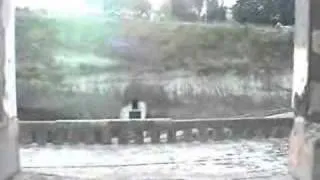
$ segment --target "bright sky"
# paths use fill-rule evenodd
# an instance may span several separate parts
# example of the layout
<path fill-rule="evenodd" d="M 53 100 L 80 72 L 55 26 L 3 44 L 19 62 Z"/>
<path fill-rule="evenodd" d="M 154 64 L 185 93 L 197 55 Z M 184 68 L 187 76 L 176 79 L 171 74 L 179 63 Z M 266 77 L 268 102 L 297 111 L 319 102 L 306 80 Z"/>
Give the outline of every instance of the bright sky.
<path fill-rule="evenodd" d="M 93 7 L 89 7 L 87 1 L 89 0 L 16 0 L 18 6 L 27 6 L 31 8 L 38 9 L 47 9 L 59 11 L 68 12 L 92 12 L 97 11 L 97 9 Z M 236 1 L 237 0 L 221 0 L 219 1 L 224 1 L 224 4 L 229 7 L 233 5 Z M 154 6 L 158 6 L 161 2 L 162 1 L 167 1 L 165 0 L 149 0 L 150 2 L 154 4 Z"/>
<path fill-rule="evenodd" d="M 232 7 L 236 2 L 238 0 L 224 0 L 224 4 L 224 5 L 228 7 Z M 223 1 L 223 0 L 222 0 L 222 1 Z"/>
<path fill-rule="evenodd" d="M 68 12 L 72 13 L 73 12 L 92 12 L 97 11 L 97 8 L 91 7 L 87 5 L 89 4 L 85 1 L 87 0 L 16 0 L 17 4 L 17 6 L 28 7 L 29 7 L 33 9 L 45 9 L 57 11 Z"/>

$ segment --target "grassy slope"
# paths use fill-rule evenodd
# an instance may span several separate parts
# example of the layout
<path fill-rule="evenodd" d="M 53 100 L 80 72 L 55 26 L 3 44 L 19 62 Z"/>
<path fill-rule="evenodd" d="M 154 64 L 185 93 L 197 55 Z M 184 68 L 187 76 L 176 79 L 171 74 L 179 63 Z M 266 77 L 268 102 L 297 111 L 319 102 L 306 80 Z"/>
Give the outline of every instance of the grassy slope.
<path fill-rule="evenodd" d="M 122 104 L 135 96 L 148 102 L 151 116 L 191 117 L 233 116 L 247 113 L 258 114 L 265 110 L 278 108 L 289 105 L 289 94 L 277 85 L 282 85 L 286 88 L 290 87 L 291 50 L 291 39 L 290 34 L 276 31 L 235 25 L 221 25 L 211 26 L 190 24 L 168 23 L 153 23 L 138 21 L 105 22 L 100 19 L 92 19 L 57 20 L 63 46 L 56 50 L 58 61 L 63 62 L 66 69 L 65 82 L 70 85 L 65 94 L 54 89 L 48 98 L 43 95 L 35 95 L 34 100 L 38 107 L 45 107 L 60 117 L 89 118 L 117 117 Z M 77 86 L 85 92 L 72 92 L 70 86 Z M 130 89 L 126 88 L 129 84 Z"/>

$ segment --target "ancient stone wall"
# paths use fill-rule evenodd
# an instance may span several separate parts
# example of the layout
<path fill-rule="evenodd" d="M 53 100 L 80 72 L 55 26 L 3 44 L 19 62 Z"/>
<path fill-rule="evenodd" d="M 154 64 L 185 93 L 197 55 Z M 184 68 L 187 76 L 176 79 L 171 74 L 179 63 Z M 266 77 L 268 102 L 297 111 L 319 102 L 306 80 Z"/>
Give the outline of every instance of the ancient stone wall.
<path fill-rule="evenodd" d="M 319 71 L 320 63 L 320 38 L 319 34 L 320 30 L 320 24 L 318 18 L 320 17 L 320 13 L 318 10 L 320 7 L 320 2 L 317 0 L 296 0 L 296 7 L 300 7 L 296 11 L 294 59 L 293 96 L 292 102 L 295 113 L 295 117 L 294 124 L 290 139 L 289 158 L 289 168 L 293 177 L 303 180 L 316 180 L 320 179 L 320 173 L 318 170 L 320 167 L 320 161 L 319 157 L 320 153 L 319 143 L 320 135 L 320 75 Z"/>
<path fill-rule="evenodd" d="M 16 106 L 16 102 L 15 59 L 15 42 L 14 38 L 15 36 L 14 32 L 15 25 L 14 10 L 14 6 L 11 0 L 1 0 L 0 3 L 0 99 L 0 115 L 1 113 L 0 122 L 0 179 L 4 180 L 12 176 L 19 171 L 19 167 L 18 134 L 18 130 Z"/>
<path fill-rule="evenodd" d="M 183 120 L 161 119 L 131 120 L 120 119 L 108 120 L 72 120 L 50 121 L 20 121 L 20 144 L 27 144 L 36 143 L 40 145 L 46 145 L 47 143 L 60 144 L 75 144 L 79 143 L 92 144 L 126 144 L 161 143 L 185 142 L 198 141 L 205 142 L 211 140 L 215 141 L 222 140 L 261 138 L 284 138 L 288 137 L 293 123 L 292 118 L 246 118 L 242 119 L 203 119 Z"/>

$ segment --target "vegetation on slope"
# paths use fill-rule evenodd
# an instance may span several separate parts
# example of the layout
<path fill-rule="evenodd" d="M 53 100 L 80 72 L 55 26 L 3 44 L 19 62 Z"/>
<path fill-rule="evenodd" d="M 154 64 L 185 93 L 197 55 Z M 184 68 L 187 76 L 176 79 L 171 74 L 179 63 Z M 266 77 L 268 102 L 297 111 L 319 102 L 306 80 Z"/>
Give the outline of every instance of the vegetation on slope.
<path fill-rule="evenodd" d="M 87 118 L 100 118 L 117 117 L 121 108 L 127 101 L 129 97 L 136 96 L 146 101 L 150 108 L 150 116 L 165 116 L 185 118 L 195 117 L 232 116 L 263 111 L 289 105 L 289 94 L 282 85 L 284 81 L 288 84 L 291 64 L 291 33 L 269 29 L 261 29 L 249 26 L 231 25 L 209 25 L 178 23 L 154 23 L 143 21 L 124 20 L 118 21 L 107 21 L 102 18 L 89 17 L 75 18 L 48 18 L 27 12 L 30 16 L 19 16 L 17 20 L 17 27 L 18 97 L 21 119 Z M 32 109 L 37 109 L 38 115 L 44 112 L 43 116 L 37 117 L 31 116 Z M 78 79 L 84 79 L 90 77 L 95 80 L 82 82 Z M 74 90 L 74 85 L 87 87 Z M 89 88 L 97 90 L 89 91 L 87 86 L 95 86 Z"/>

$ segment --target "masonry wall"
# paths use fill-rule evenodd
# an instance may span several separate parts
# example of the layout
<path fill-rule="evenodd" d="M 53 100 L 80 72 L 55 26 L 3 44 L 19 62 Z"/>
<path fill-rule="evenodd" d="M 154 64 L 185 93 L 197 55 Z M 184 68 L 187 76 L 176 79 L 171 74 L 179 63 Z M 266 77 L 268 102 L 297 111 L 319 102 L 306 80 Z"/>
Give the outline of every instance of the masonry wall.
<path fill-rule="evenodd" d="M 137 144 L 160 143 L 187 142 L 198 141 L 203 142 L 210 141 L 233 140 L 259 138 L 257 139 L 272 138 L 285 138 L 289 135 L 292 125 L 292 118 L 260 118 L 240 118 L 208 119 L 179 120 L 177 119 L 155 119 L 133 120 L 118 119 L 98 120 L 69 120 L 45 121 L 20 121 L 20 141 L 21 145 L 29 145 L 35 143 L 39 145 L 45 145 L 49 143 L 60 145 L 63 144 L 76 144 L 80 143 L 91 144 Z"/>
<path fill-rule="evenodd" d="M 319 122 L 320 118 L 320 74 L 318 68 L 320 65 L 320 24 L 318 20 L 320 14 L 318 10 L 320 6 L 320 2 L 317 0 L 296 0 L 296 6 L 300 9 L 296 9 L 295 28 L 294 66 L 293 83 L 293 99 L 292 103 L 295 114 L 294 124 L 289 143 L 289 171 L 295 179 L 308 180 L 316 180 L 320 179 L 320 175 L 318 170 L 320 166 L 319 154 L 320 126 Z"/>
<path fill-rule="evenodd" d="M 15 26 L 14 5 L 12 0 L 0 0 L 0 180 L 6 180 L 11 177 L 15 175 L 20 170 L 19 163 L 18 129 L 16 103 L 16 93 L 15 60 Z"/>
<path fill-rule="evenodd" d="M 18 132 L 17 124 L 15 121 L 11 121 L 7 126 L 0 128 L 0 180 L 5 180 L 10 177 L 14 175 L 18 172 L 19 168 L 19 155 L 18 150 L 19 148 L 17 143 L 18 141 L 18 136 L 17 138 Z"/>

